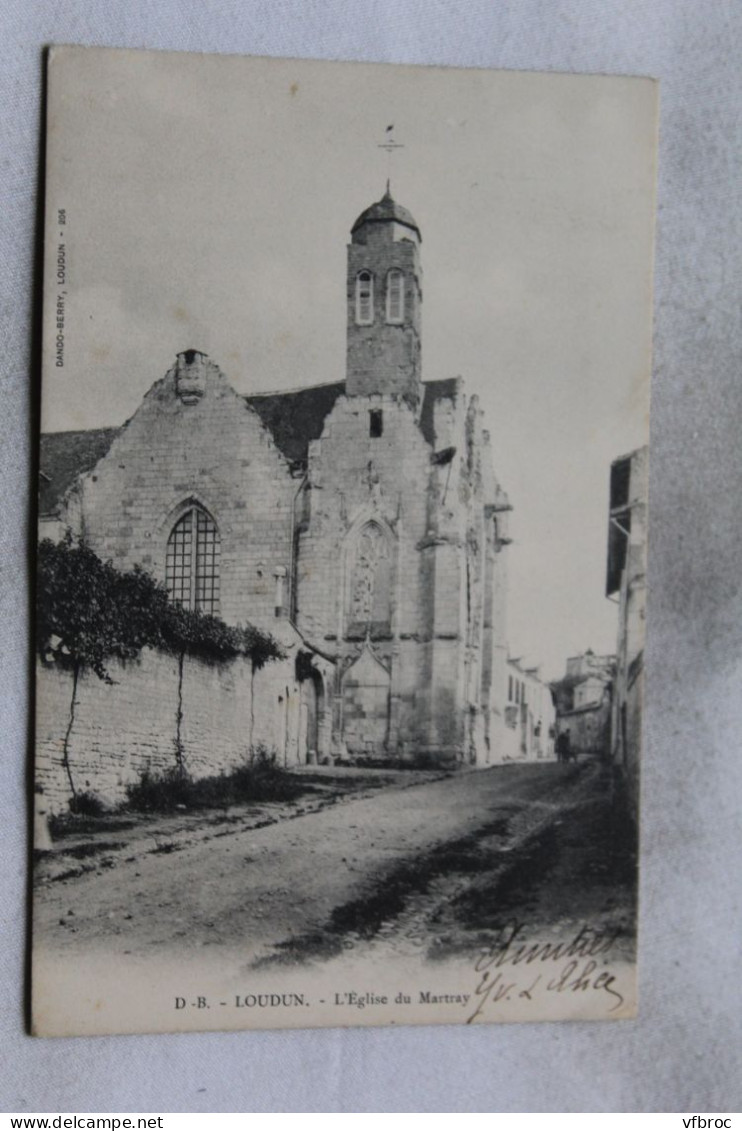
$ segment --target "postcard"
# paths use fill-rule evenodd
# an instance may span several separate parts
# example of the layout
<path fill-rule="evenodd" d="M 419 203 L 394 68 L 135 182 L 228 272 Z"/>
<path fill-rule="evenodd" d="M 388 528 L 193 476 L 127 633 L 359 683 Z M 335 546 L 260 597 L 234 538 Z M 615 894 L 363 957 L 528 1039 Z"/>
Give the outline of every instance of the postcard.
<path fill-rule="evenodd" d="M 299 1027 L 631 1018 L 635 1014 L 639 788 L 643 694 L 652 261 L 658 89 L 654 80 L 56 47 L 49 55 L 39 513 L 32 1029 L 39 1036 Z"/>

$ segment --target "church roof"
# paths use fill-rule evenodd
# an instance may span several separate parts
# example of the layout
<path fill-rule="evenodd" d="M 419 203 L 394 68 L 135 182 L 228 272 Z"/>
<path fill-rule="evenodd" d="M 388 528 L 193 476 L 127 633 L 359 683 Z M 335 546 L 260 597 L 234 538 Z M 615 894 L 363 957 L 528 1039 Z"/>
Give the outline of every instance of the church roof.
<path fill-rule="evenodd" d="M 357 219 L 353 225 L 351 233 L 355 232 L 358 228 L 367 223 L 375 223 L 392 221 L 407 227 L 416 232 L 418 239 L 422 242 L 421 234 L 418 226 L 411 213 L 405 208 L 397 203 L 392 197 L 388 185 L 387 189 L 381 200 L 368 207 Z"/>
<path fill-rule="evenodd" d="M 338 382 L 286 392 L 279 392 L 244 396 L 246 403 L 256 411 L 262 422 L 269 431 L 282 454 L 292 461 L 305 460 L 309 443 L 321 436 L 325 420 L 339 396 L 345 393 L 345 382 Z"/>
<path fill-rule="evenodd" d="M 305 461 L 309 443 L 321 436 L 325 420 L 339 396 L 345 394 L 345 382 L 338 382 L 286 392 L 246 395 L 244 399 L 247 405 L 257 413 L 283 455 L 292 462 Z M 53 515 L 77 476 L 91 470 L 108 451 L 114 439 L 123 429 L 110 428 L 42 434 L 40 444 L 40 485 L 39 510 L 41 515 Z M 419 427 L 428 443 L 434 444 L 434 406 L 437 401 L 456 396 L 457 379 L 421 383 L 423 398 Z"/>
<path fill-rule="evenodd" d="M 450 378 L 432 382 L 422 382 L 421 387 L 423 396 L 420 419 L 420 428 L 425 439 L 431 446 L 435 446 L 434 417 L 434 407 L 437 402 L 445 398 L 454 399 L 459 387 L 459 378 Z"/>
<path fill-rule="evenodd" d="M 62 498 L 79 474 L 90 471 L 108 451 L 113 440 L 122 429 L 113 427 L 100 429 L 42 434 L 40 440 L 40 476 L 39 511 L 41 515 L 53 514 Z"/>

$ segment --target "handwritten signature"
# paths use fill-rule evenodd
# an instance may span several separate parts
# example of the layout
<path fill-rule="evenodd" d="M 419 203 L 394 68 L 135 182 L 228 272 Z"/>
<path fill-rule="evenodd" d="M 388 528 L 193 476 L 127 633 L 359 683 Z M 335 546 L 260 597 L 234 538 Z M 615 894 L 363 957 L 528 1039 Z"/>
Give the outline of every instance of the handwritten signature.
<path fill-rule="evenodd" d="M 473 968 L 479 978 L 473 997 L 476 1008 L 466 1022 L 470 1024 L 483 1014 L 487 1005 L 515 998 L 532 1001 L 538 986 L 541 992 L 558 993 L 596 991 L 614 999 L 607 1012 L 615 1012 L 625 1001 L 616 987 L 616 977 L 608 970 L 599 968 L 598 958 L 604 961 L 620 931 L 601 931 L 584 924 L 568 942 L 533 942 L 525 938 L 526 925 L 515 918 L 501 928 L 494 943 L 481 954 Z M 520 975 L 527 970 L 529 974 L 525 984 Z M 542 964 L 548 964 L 545 971 Z"/>

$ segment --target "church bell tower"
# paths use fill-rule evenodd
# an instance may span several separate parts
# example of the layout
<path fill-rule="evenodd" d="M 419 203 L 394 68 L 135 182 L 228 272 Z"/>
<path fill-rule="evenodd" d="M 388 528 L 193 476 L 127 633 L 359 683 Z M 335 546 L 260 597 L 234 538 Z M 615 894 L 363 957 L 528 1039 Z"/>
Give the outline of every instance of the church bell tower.
<path fill-rule="evenodd" d="M 422 237 L 412 214 L 393 200 L 388 184 L 383 198 L 365 210 L 353 225 L 348 251 L 347 296 L 347 356 L 346 391 L 348 396 L 391 395 L 402 397 L 415 404 L 418 400 L 421 376 L 420 312 L 422 295 L 419 247 Z"/>

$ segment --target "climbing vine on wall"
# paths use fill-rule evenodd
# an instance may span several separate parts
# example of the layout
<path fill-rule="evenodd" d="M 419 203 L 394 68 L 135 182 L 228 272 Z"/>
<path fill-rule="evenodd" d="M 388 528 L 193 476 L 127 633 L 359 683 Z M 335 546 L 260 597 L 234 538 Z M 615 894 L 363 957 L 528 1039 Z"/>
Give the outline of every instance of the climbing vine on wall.
<path fill-rule="evenodd" d="M 37 584 L 37 644 L 40 655 L 70 668 L 76 663 L 93 671 L 100 679 L 110 683 L 106 662 L 114 658 L 123 660 L 135 658 L 145 646 L 190 655 L 218 664 L 241 655 L 249 657 L 256 668 L 283 655 L 275 639 L 253 626 L 229 626 L 216 616 L 190 610 L 170 602 L 165 588 L 139 566 L 130 571 L 120 571 L 101 559 L 84 543 L 75 544 L 69 536 L 58 544 L 44 539 L 39 548 Z"/>
<path fill-rule="evenodd" d="M 186 654 L 211 663 L 223 663 L 242 655 L 250 659 L 255 670 L 284 655 L 274 638 L 252 626 L 229 626 L 216 616 L 189 610 L 171 602 L 165 588 L 139 566 L 129 571 L 119 571 L 109 562 L 103 562 L 85 542 L 75 543 L 69 534 L 59 544 L 46 539 L 39 546 L 37 581 L 37 649 L 43 661 L 56 663 L 72 673 L 73 684 L 69 719 L 63 749 L 63 764 L 74 796 L 76 792 L 69 760 L 69 741 L 74 721 L 78 682 L 82 670 L 89 669 L 105 682 L 112 683 L 107 664 L 113 659 L 128 661 L 137 657 L 145 646 L 178 655 L 180 674 Z"/>

